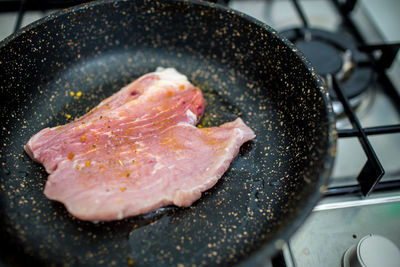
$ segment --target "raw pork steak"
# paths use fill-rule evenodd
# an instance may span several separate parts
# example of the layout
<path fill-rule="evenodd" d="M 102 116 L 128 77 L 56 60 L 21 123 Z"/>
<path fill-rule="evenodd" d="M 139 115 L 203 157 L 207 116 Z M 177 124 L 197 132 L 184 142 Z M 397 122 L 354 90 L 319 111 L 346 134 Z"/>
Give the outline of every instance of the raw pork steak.
<path fill-rule="evenodd" d="M 179 73 L 174 69 L 168 68 L 144 75 L 101 103 L 87 114 L 66 125 L 43 129 L 29 140 L 24 149 L 32 159 L 42 163 L 49 175 L 44 192 L 49 199 L 62 202 L 71 214 L 83 220 L 114 220 L 145 213 L 167 205 L 188 206 L 201 197 L 201 193 L 212 187 L 228 168 L 243 143 L 255 137 L 253 132 L 240 118 L 217 127 L 207 128 L 198 128 L 194 126 L 199 120 L 204 112 L 205 102 L 200 90 L 192 85 L 185 76 Z"/>

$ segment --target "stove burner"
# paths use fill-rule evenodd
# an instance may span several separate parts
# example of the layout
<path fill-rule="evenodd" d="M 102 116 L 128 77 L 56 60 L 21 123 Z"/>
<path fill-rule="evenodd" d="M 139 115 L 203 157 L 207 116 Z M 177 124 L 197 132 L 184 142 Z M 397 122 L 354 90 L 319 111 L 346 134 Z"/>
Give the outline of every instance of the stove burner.
<path fill-rule="evenodd" d="M 368 60 L 368 56 L 357 49 L 357 44 L 351 39 L 341 33 L 331 32 L 325 30 L 312 28 L 295 28 L 283 31 L 282 30 L 281 34 L 295 44 L 305 55 L 311 62 L 317 71 L 326 82 L 331 96 L 334 101 L 338 101 L 331 84 L 331 76 L 335 77 L 343 91 L 350 101 L 358 105 L 362 98 L 361 96 L 366 90 L 371 81 L 373 71 L 371 67 L 365 66 L 359 66 L 358 63 Z"/>
<path fill-rule="evenodd" d="M 305 41 L 303 40 L 296 42 L 296 45 L 306 56 L 313 64 L 319 74 L 325 77 L 327 74 L 338 73 L 342 67 L 342 61 L 341 56 L 338 50 L 326 43 L 318 40 Z"/>

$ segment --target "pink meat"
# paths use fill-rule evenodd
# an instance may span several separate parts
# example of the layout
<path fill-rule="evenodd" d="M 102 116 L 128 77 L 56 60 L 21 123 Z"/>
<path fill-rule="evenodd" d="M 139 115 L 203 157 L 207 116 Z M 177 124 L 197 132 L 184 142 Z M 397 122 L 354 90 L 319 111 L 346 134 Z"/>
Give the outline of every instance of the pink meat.
<path fill-rule="evenodd" d="M 71 214 L 83 220 L 114 220 L 145 213 L 167 205 L 188 206 L 201 197 L 201 193 L 213 186 L 228 168 L 243 143 L 255 137 L 253 132 L 240 118 L 219 127 L 205 128 L 194 127 L 204 112 L 205 102 L 200 90 L 188 82 L 187 78 L 173 69 L 164 69 L 143 76 L 104 101 L 87 114 L 66 125 L 43 129 L 29 140 L 25 147 L 26 152 L 35 160 L 43 164 L 49 174 L 44 193 L 49 198 L 63 203 Z"/>

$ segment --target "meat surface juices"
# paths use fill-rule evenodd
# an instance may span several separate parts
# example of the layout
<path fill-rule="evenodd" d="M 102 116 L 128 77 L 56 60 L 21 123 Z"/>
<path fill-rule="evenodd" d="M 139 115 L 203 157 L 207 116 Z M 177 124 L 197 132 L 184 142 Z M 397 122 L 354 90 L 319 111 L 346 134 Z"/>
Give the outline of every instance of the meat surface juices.
<path fill-rule="evenodd" d="M 217 127 L 199 128 L 195 126 L 203 114 L 205 106 L 205 101 L 200 90 L 192 85 L 185 76 L 171 68 L 160 69 L 155 72 L 146 74 L 103 101 L 96 107 L 85 115 L 66 125 L 43 129 L 29 140 L 25 147 L 26 152 L 34 160 L 42 164 L 49 174 L 44 191 L 46 197 L 63 203 L 71 214 L 82 220 L 105 221 L 120 219 L 149 212 L 166 205 L 188 206 L 201 197 L 201 193 L 212 187 L 224 173 L 238 153 L 241 145 L 255 137 L 254 133 L 240 118 Z"/>

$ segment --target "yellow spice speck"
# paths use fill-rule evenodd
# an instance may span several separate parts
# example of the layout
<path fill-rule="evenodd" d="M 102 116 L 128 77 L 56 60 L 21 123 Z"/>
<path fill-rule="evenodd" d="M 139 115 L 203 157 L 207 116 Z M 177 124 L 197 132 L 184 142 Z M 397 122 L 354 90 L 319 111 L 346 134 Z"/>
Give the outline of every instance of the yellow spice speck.
<path fill-rule="evenodd" d="M 59 130 L 62 128 L 59 126 L 57 126 L 56 129 Z"/>
<path fill-rule="evenodd" d="M 82 96 L 82 92 L 78 91 L 80 92 L 77 92 L 76 96 L 78 97 L 78 98 Z"/>
<path fill-rule="evenodd" d="M 72 91 L 70 91 L 70 96 L 74 96 L 76 94 Z"/>
<path fill-rule="evenodd" d="M 119 160 L 119 164 L 122 166 L 123 166 L 123 162 L 122 164 L 121 160 Z"/>
<path fill-rule="evenodd" d="M 76 167 L 78 170 L 80 166 L 77 164 Z"/>
<path fill-rule="evenodd" d="M 121 187 L 120 190 L 122 192 L 123 192 L 127 189 L 125 187 Z"/>
<path fill-rule="evenodd" d="M 134 264 L 134 260 L 129 258 L 127 263 L 128 263 L 129 266 L 133 266 Z"/>
<path fill-rule="evenodd" d="M 90 165 L 90 161 L 86 161 L 85 164 L 86 168 L 87 167 Z"/>
<path fill-rule="evenodd" d="M 86 141 L 86 137 L 85 136 L 81 136 L 81 141 L 84 142 Z"/>
<path fill-rule="evenodd" d="M 71 117 L 71 115 L 69 114 L 67 114 L 65 115 L 67 119 L 70 119 Z"/>

